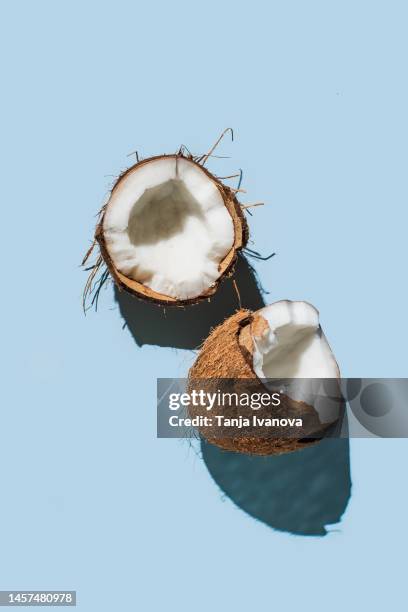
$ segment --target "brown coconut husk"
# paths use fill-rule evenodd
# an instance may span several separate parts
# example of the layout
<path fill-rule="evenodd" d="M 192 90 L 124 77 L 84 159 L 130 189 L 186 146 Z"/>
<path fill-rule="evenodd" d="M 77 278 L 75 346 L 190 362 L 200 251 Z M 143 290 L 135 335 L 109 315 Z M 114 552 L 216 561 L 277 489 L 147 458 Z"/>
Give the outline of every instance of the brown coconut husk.
<path fill-rule="evenodd" d="M 197 303 L 211 297 L 217 290 L 222 281 L 233 274 L 238 254 L 247 244 L 249 233 L 248 225 L 244 213 L 244 209 L 238 201 L 236 197 L 237 190 L 226 185 L 203 165 L 207 160 L 214 148 L 205 156 L 195 157 L 188 153 L 185 147 L 181 147 L 179 151 L 175 154 L 155 156 L 139 161 L 122 173 L 115 183 L 111 191 L 111 195 L 118 189 L 123 179 L 131 173 L 137 172 L 139 168 L 153 161 L 165 158 L 186 159 L 200 167 L 215 184 L 220 192 L 226 207 L 232 219 L 234 228 L 234 244 L 219 265 L 219 276 L 215 283 L 199 296 L 189 299 L 179 299 L 156 292 L 139 282 L 125 276 L 116 268 L 109 254 L 106 244 L 103 228 L 104 218 L 110 202 L 110 198 L 99 213 L 99 218 L 95 232 L 94 241 L 81 264 L 84 266 L 88 260 L 95 246 L 99 246 L 100 255 L 95 265 L 89 268 L 91 272 L 84 290 L 84 309 L 87 299 L 93 294 L 92 302 L 97 301 L 100 289 L 110 275 L 120 290 L 124 290 L 138 298 L 164 306 L 184 306 Z M 104 268 L 107 273 L 103 272 L 99 280 L 95 282 L 96 275 Z"/>
<path fill-rule="evenodd" d="M 199 356 L 189 372 L 188 390 L 199 389 L 215 393 L 219 389 L 241 393 L 268 392 L 261 379 L 257 377 L 252 367 L 253 345 L 252 337 L 260 335 L 268 324 L 260 314 L 245 310 L 240 310 L 213 330 L 202 346 Z M 256 412 L 260 418 L 302 418 L 304 425 L 289 438 L 286 428 L 279 436 L 279 430 L 272 436 L 266 438 L 263 430 L 251 430 L 248 434 L 242 430 L 220 429 L 220 427 L 199 427 L 199 433 L 209 442 L 226 450 L 257 455 L 275 455 L 299 450 L 316 443 L 332 429 L 333 425 L 322 424 L 314 407 L 302 402 L 296 401 L 285 395 L 280 395 L 281 407 L 262 408 Z M 229 417 L 237 416 L 236 408 L 229 406 L 218 407 L 217 413 Z M 192 417 L 203 414 L 203 410 L 190 406 L 188 414 Z"/>

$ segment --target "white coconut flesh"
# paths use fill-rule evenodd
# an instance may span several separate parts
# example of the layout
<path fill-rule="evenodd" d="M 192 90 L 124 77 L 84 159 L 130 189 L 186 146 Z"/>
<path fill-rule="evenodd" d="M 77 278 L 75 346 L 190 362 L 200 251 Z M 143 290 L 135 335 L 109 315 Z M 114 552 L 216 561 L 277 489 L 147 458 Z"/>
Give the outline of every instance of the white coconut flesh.
<path fill-rule="evenodd" d="M 338 418 L 341 406 L 338 382 L 340 375 L 338 365 L 319 323 L 319 314 L 316 308 L 307 302 L 286 300 L 274 303 L 256 312 L 263 320 L 260 333 L 252 334 L 253 346 L 253 370 L 260 379 L 282 379 L 288 381 L 288 394 L 292 399 L 305 402 L 314 406 L 322 423 L 330 423 Z M 321 379 L 332 379 L 323 384 Z"/>
<path fill-rule="evenodd" d="M 113 191 L 105 212 L 103 230 L 106 247 L 115 267 L 126 277 L 139 282 L 160 294 L 181 300 L 192 299 L 205 293 L 220 277 L 220 264 L 234 245 L 234 225 L 217 184 L 196 164 L 183 158 L 169 157 L 151 161 L 136 167 L 122 178 Z"/>

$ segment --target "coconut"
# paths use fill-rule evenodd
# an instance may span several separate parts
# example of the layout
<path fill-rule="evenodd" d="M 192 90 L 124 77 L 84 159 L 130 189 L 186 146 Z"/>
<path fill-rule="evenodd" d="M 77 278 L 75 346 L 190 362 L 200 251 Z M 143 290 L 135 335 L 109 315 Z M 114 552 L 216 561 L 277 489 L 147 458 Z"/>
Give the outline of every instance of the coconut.
<path fill-rule="evenodd" d="M 265 429 L 259 426 L 240 429 L 220 428 L 218 424 L 199 428 L 200 433 L 208 441 L 227 450 L 260 455 L 278 454 L 297 450 L 316 442 L 333 431 L 338 424 L 343 411 L 343 401 L 339 387 L 340 370 L 319 323 L 319 313 L 310 303 L 284 300 L 274 303 L 255 312 L 240 310 L 213 330 L 203 345 L 197 359 L 189 372 L 188 390 L 199 389 L 215 393 L 220 389 L 242 393 L 270 393 L 279 390 L 280 406 L 263 407 L 255 413 L 260 419 L 281 417 L 303 421 L 298 429 L 283 427 L 274 429 L 274 433 L 266 436 Z M 227 406 L 218 404 L 218 413 L 233 418 L 240 412 L 236 406 Z M 191 416 L 198 414 L 200 410 L 193 406 L 188 409 Z"/>
<path fill-rule="evenodd" d="M 105 263 L 107 268 L 104 281 L 109 273 L 119 288 L 127 291 L 137 297 L 167 306 L 181 306 L 197 302 L 213 295 L 222 279 L 231 274 L 239 251 L 245 246 L 248 238 L 248 230 L 242 207 L 236 199 L 236 190 L 226 185 L 203 166 L 209 155 L 198 158 L 185 154 L 184 149 L 175 154 L 155 156 L 138 162 L 121 175 L 113 187 L 108 201 L 102 210 L 95 234 L 95 240 L 100 250 L 100 256 L 85 289 L 85 296 L 91 292 L 97 269 Z M 89 251 L 83 263 L 89 258 Z"/>

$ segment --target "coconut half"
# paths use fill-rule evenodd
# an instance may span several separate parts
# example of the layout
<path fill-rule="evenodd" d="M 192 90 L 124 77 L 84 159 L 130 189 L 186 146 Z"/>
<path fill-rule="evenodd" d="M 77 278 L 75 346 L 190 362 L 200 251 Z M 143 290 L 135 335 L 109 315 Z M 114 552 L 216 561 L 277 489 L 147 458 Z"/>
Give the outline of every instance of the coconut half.
<path fill-rule="evenodd" d="M 237 391 L 243 392 L 248 384 L 251 393 L 281 390 L 283 416 L 291 415 L 304 419 L 305 424 L 296 436 L 263 438 L 261 433 L 251 436 L 238 432 L 225 438 L 210 427 L 199 430 L 206 439 L 216 445 L 226 449 L 255 454 L 276 454 L 296 450 L 319 440 L 337 423 L 343 413 L 343 404 L 339 383 L 340 372 L 336 361 L 319 323 L 319 313 L 310 303 L 284 300 L 269 305 L 254 313 L 241 310 L 211 332 L 189 374 L 189 388 L 205 384 L 207 390 L 214 379 L 213 389 L 221 384 L 223 379 L 233 379 Z M 280 411 L 273 408 L 263 411 L 263 416 L 278 416 Z"/>
<path fill-rule="evenodd" d="M 164 155 L 143 160 L 131 167 L 118 179 L 103 210 L 95 235 L 103 259 L 118 286 L 139 297 L 168 305 L 182 305 L 196 302 L 213 294 L 222 278 L 231 272 L 239 250 L 246 245 L 248 229 L 242 210 L 236 199 L 234 190 L 223 184 L 194 158 L 180 153 L 173 155 Z"/>

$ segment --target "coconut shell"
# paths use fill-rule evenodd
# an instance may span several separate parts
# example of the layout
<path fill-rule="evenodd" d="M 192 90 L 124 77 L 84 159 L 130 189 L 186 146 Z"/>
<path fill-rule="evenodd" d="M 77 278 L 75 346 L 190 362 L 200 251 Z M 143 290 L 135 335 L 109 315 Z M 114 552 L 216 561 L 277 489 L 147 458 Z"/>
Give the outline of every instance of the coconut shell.
<path fill-rule="evenodd" d="M 147 158 L 137 163 L 125 171 L 116 182 L 112 189 L 111 194 L 116 190 L 124 178 L 146 164 L 150 162 L 165 158 L 183 158 L 197 165 L 215 184 L 220 192 L 226 207 L 232 219 L 234 228 L 234 244 L 219 265 L 219 271 L 220 275 L 213 285 L 202 294 L 194 298 L 181 300 L 156 292 L 139 282 L 125 276 L 115 267 L 106 245 L 103 228 L 104 217 L 109 206 L 109 200 L 103 209 L 95 233 L 95 240 L 99 246 L 101 256 L 109 271 L 112 278 L 120 290 L 124 290 L 138 298 L 165 306 L 183 306 L 196 303 L 202 300 L 207 299 L 213 295 L 224 278 L 229 276 L 233 273 L 238 253 L 247 244 L 249 233 L 248 226 L 242 209 L 235 196 L 235 192 L 223 183 L 192 157 L 179 153 L 172 155 L 163 155 Z"/>
<path fill-rule="evenodd" d="M 206 392 L 215 393 L 221 388 L 223 392 L 250 393 L 270 393 L 254 372 L 252 367 L 253 345 L 252 337 L 260 335 L 268 324 L 260 314 L 241 309 L 214 329 L 203 344 L 197 359 L 188 374 L 188 389 L 190 393 L 194 389 L 202 389 Z M 267 407 L 256 411 L 258 418 L 301 418 L 304 424 L 290 438 L 286 427 L 280 436 L 277 428 L 273 437 L 264 437 L 264 430 L 250 430 L 247 434 L 244 430 L 209 426 L 198 428 L 201 435 L 209 442 L 223 449 L 243 453 L 259 455 L 275 455 L 295 451 L 316 443 L 332 429 L 333 425 L 322 424 L 314 407 L 281 394 L 279 407 Z M 236 406 L 229 406 L 216 407 L 217 413 L 232 418 L 238 414 Z M 189 415 L 193 417 L 203 413 L 203 409 L 189 406 Z"/>

